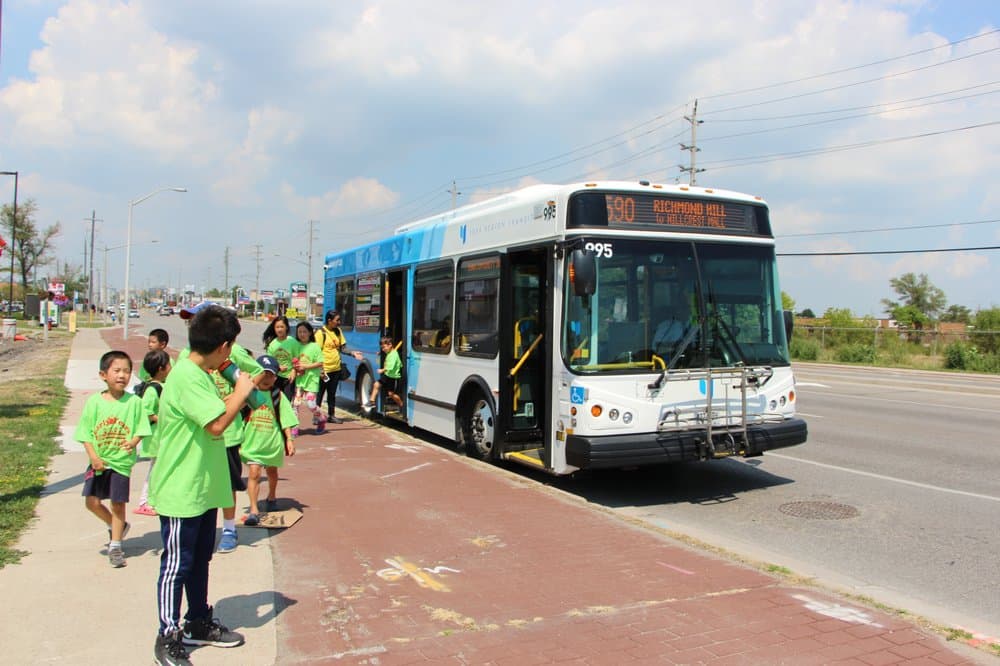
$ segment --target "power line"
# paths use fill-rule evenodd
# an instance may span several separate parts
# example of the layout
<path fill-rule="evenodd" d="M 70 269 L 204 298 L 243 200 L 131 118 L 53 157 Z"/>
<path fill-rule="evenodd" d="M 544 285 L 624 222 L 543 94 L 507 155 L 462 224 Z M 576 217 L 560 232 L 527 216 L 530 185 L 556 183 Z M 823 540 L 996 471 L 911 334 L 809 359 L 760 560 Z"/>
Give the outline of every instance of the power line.
<path fill-rule="evenodd" d="M 819 115 L 825 115 L 848 112 L 881 107 L 896 104 L 900 104 L 932 98 L 955 93 L 963 92 L 1000 83 L 1000 80 L 997 80 L 957 89 L 924 95 L 916 97 L 876 104 L 817 111 L 805 112 L 775 116 L 771 116 L 752 118 L 713 118 L 712 123 L 762 122 L 774 120 L 784 120 Z M 887 112 L 894 111 L 895 109 L 885 111 Z"/>
<path fill-rule="evenodd" d="M 803 157 L 840 152 L 886 144 L 923 138 L 982 128 L 999 124 L 1000 121 L 992 121 L 986 123 L 899 137 L 848 144 L 823 148 L 806 149 L 804 150 L 728 159 L 705 163 L 721 165 L 711 167 L 714 171 L 736 167 L 753 165 Z"/>
<path fill-rule="evenodd" d="M 684 105 L 679 105 L 666 114 L 661 114 L 651 119 L 638 124 L 618 133 L 591 143 L 555 156 L 517 167 L 475 176 L 467 176 L 457 179 L 464 182 L 508 174 L 514 172 L 519 172 L 583 151 L 623 136 L 627 136 L 640 128 L 683 110 Z M 660 127 L 668 126 L 679 120 L 681 116 L 676 116 L 654 129 L 643 132 L 640 136 L 648 135 Z M 596 152 L 600 152 L 627 142 L 623 141 Z"/>
<path fill-rule="evenodd" d="M 786 81 L 745 89 L 709 95 L 700 95 L 700 99 L 714 99 L 764 90 L 826 77 L 879 65 L 953 46 L 985 37 L 1000 32 L 999 28 L 987 32 L 957 40 L 938 46 L 920 50 L 897 56 L 837 70 Z"/>
<path fill-rule="evenodd" d="M 833 256 L 872 255 L 885 255 L 904 254 L 927 253 L 956 252 L 969 251 L 992 250 L 1000 249 L 1000 246 L 981 246 L 977 247 L 947 248 L 930 249 L 906 250 L 863 251 L 826 252 L 804 253 L 776 253 L 776 256 L 783 257 Z"/>
<path fill-rule="evenodd" d="M 955 223 L 949 223 L 895 227 L 890 227 L 841 231 L 806 233 L 782 234 L 779 238 L 804 237 L 857 234 L 860 233 L 871 233 L 887 231 L 908 230 L 935 228 L 958 226 L 968 226 L 1000 222 L 1000 218 L 992 219 Z"/>
<path fill-rule="evenodd" d="M 948 103 L 976 97 L 1000 93 L 1000 90 L 983 92 L 925 103 L 888 109 L 880 108 L 889 104 L 883 105 L 873 105 L 861 108 L 873 108 L 878 110 L 803 123 L 775 127 L 712 137 L 702 138 L 702 143 L 740 137 L 757 135 L 787 130 L 832 123 L 887 113 L 923 108 L 929 106 Z"/>
<path fill-rule="evenodd" d="M 1000 50 L 1000 46 L 989 49 L 927 65 L 870 79 L 840 85 L 813 91 L 796 94 L 764 101 L 751 103 L 706 112 L 702 115 L 708 115 L 749 108 L 811 96 L 877 82 L 941 66 L 995 52 Z"/>

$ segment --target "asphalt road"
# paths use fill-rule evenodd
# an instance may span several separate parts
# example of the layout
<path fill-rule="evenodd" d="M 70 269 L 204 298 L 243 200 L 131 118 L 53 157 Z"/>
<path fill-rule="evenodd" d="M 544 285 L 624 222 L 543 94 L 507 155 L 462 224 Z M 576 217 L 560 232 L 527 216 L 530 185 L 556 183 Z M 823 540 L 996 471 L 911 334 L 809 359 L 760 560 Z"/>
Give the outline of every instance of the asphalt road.
<path fill-rule="evenodd" d="M 827 585 L 867 597 L 941 623 L 995 637 L 1000 636 L 1000 443 L 1000 377 L 809 364 L 796 367 L 800 413 L 810 424 L 807 444 L 747 460 L 734 459 L 639 470 L 592 473 L 563 479 L 524 473 L 622 513 L 760 561 L 782 566 Z M 172 347 L 184 347 L 186 334 L 182 319 L 145 314 L 136 327 L 142 333 L 158 325 L 169 331 Z M 264 323 L 244 321 L 239 343 L 258 353 Z"/>
<path fill-rule="evenodd" d="M 811 365 L 796 367 L 800 412 L 810 426 L 808 443 L 750 460 L 726 460 L 655 469 L 585 475 L 580 479 L 556 482 L 565 490 L 668 529 L 685 533 L 751 558 L 779 565 L 833 586 L 915 613 L 949 626 L 957 626 L 995 637 L 1000 635 L 1000 493 L 1000 378 L 869 368 Z"/>

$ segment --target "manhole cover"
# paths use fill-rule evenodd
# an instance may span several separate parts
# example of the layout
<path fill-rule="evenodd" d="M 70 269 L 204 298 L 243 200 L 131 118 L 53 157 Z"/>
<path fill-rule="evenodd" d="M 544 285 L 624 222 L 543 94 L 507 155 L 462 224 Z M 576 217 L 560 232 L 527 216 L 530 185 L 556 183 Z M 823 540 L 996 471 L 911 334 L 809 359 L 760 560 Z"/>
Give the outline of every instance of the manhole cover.
<path fill-rule="evenodd" d="M 857 508 L 843 503 L 818 501 L 800 501 L 781 504 L 778 510 L 787 515 L 802 518 L 825 520 L 837 520 L 851 518 L 858 516 L 859 512 Z"/>

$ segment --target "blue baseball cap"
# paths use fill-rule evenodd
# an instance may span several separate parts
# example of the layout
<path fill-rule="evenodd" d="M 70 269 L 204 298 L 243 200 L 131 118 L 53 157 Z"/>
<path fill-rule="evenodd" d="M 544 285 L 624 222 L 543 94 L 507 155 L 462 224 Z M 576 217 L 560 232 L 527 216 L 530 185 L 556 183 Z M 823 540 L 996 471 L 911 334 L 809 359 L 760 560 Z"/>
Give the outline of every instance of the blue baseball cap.
<path fill-rule="evenodd" d="M 268 355 L 261 355 L 256 359 L 258 364 L 260 365 L 265 372 L 270 372 L 275 375 L 278 375 L 279 369 L 279 363 L 275 357 Z"/>
<path fill-rule="evenodd" d="M 204 301 L 197 304 L 180 309 L 179 316 L 183 319 L 189 319 L 195 316 L 202 308 L 212 305 L 217 305 L 213 302 L 209 301 Z"/>

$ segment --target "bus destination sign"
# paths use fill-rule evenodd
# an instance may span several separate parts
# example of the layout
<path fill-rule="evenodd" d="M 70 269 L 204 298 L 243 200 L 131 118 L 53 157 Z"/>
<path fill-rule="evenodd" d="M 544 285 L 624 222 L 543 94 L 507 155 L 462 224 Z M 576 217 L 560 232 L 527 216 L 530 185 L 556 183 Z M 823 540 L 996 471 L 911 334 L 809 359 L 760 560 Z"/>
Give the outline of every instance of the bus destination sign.
<path fill-rule="evenodd" d="M 770 230 L 765 207 L 745 203 L 698 197 L 690 197 L 640 193 L 610 192 L 589 192 L 576 195 L 570 206 L 570 220 L 567 226 L 584 227 L 615 227 L 624 228 L 638 226 L 648 229 L 656 227 L 668 230 L 709 233 L 728 233 L 770 236 Z"/>
<path fill-rule="evenodd" d="M 719 201 L 683 198 L 673 198 L 644 195 L 605 194 L 609 225 L 626 224 L 657 225 L 675 227 L 740 231 L 747 232 L 747 212 L 748 206 Z"/>

